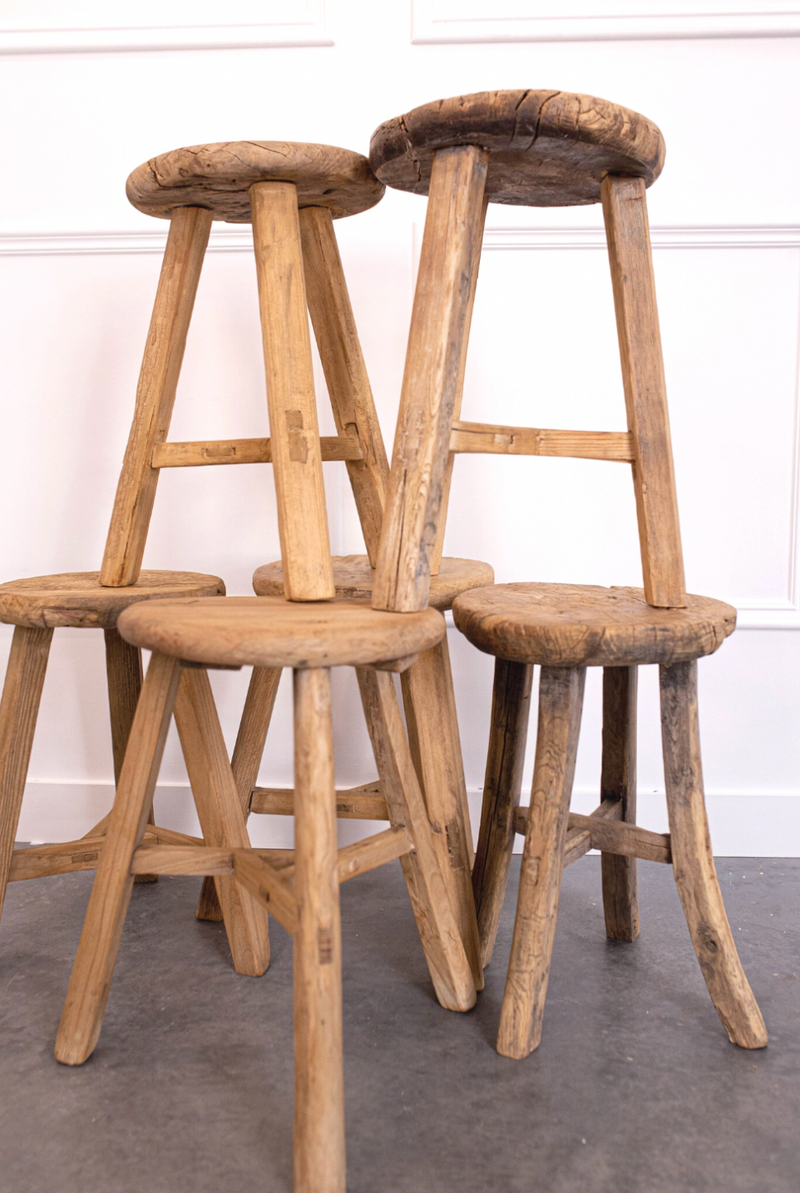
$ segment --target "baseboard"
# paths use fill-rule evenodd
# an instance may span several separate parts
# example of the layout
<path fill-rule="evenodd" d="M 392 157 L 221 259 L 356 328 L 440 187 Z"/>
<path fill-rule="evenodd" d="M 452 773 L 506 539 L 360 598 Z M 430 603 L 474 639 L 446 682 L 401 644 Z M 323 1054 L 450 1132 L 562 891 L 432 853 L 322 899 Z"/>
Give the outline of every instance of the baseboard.
<path fill-rule="evenodd" d="M 721 857 L 800 857 L 800 790 L 783 793 L 710 792 L 706 795 L 714 852 Z M 114 790 L 111 783 L 33 781 L 28 784 L 17 836 L 22 841 L 62 841 L 77 838 L 91 829 L 111 807 Z M 155 801 L 159 824 L 188 833 L 200 833 L 188 784 L 158 786 Z M 257 816 L 250 820 L 251 839 L 256 846 L 281 848 L 292 846 L 292 818 Z M 640 792 L 638 823 L 655 831 L 668 831 L 664 793 Z M 376 824 L 362 821 L 341 821 L 340 830 L 341 844 L 346 844 L 376 829 Z M 574 794 L 573 809 L 588 814 L 597 803 L 597 792 L 580 788 Z M 471 819 L 476 830 L 480 819 L 481 792 L 470 792 Z M 517 839 L 517 850 L 521 849 L 522 837 Z"/>

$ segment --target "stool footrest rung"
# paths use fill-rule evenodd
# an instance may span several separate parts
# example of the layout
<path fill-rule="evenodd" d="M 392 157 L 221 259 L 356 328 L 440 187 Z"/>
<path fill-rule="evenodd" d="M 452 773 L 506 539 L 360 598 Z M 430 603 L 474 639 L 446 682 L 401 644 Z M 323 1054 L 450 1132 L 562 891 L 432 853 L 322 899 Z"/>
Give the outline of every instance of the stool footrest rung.
<path fill-rule="evenodd" d="M 381 792 L 379 780 L 336 792 L 336 818 L 348 818 L 387 821 L 389 818 L 385 800 Z M 270 788 L 255 787 L 251 796 L 249 812 L 258 814 L 294 815 L 294 789 Z"/>
<path fill-rule="evenodd" d="M 600 432 L 529 428 L 455 421 L 452 425 L 449 449 L 455 453 L 503 454 L 582 458 L 631 463 L 634 459 L 633 438 L 630 432 Z"/>
<path fill-rule="evenodd" d="M 568 865 L 593 848 L 607 853 L 667 864 L 672 864 L 670 835 L 657 833 L 620 820 L 621 802 L 617 800 L 606 800 L 589 816 L 570 812 L 564 864 Z M 528 807 L 516 809 L 514 820 L 514 833 L 524 835 L 527 829 Z"/>
<path fill-rule="evenodd" d="M 267 438 L 158 443 L 154 445 L 150 462 L 153 469 L 231 464 L 272 463 L 271 439 Z M 323 461 L 356 461 L 364 459 L 360 441 L 354 436 L 330 436 L 320 438 L 321 457 Z"/>

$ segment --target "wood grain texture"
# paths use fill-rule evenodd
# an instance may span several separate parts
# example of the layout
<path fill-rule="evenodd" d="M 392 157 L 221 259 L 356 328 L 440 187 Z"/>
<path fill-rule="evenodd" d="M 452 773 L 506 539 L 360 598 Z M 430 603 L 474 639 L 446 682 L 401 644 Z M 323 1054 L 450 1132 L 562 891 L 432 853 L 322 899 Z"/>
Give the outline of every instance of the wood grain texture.
<path fill-rule="evenodd" d="M 370 561 L 376 565 L 388 480 L 389 466 L 364 360 L 329 210 L 316 206 L 304 208 L 299 215 L 307 301 L 327 385 L 337 431 L 340 437 L 354 438 L 360 448 L 359 455 L 349 457 L 347 468 Z"/>
<path fill-rule="evenodd" d="M 400 858 L 414 849 L 414 845 L 405 827 L 391 827 L 382 832 L 343 847 L 338 851 L 337 878 L 340 883 Z"/>
<path fill-rule="evenodd" d="M 296 187 L 299 206 L 325 207 L 334 218 L 355 214 L 373 206 L 383 197 L 384 187 L 371 172 L 366 158 L 355 152 L 328 145 L 269 141 L 240 141 L 199 145 L 178 149 L 156 156 L 133 171 L 127 180 L 126 193 L 133 206 L 149 215 L 168 219 L 173 212 L 189 206 L 208 208 L 211 218 L 238 223 L 251 222 L 249 188 L 255 183 L 270 181 L 292 183 Z"/>
<path fill-rule="evenodd" d="M 414 615 L 379 613 L 363 602 L 290 602 L 276 597 L 227 597 L 183 602 L 162 601 L 125 610 L 118 622 L 121 634 L 130 642 L 202 664 L 251 665 L 266 667 L 309 667 L 371 664 L 405 657 L 433 647 L 444 635 L 445 625 L 442 614 L 431 608 Z"/>
<path fill-rule="evenodd" d="M 274 474 L 282 556 L 286 578 L 285 595 L 290 601 L 330 600 L 334 594 L 308 323 L 296 189 L 290 182 L 257 183 L 251 188 L 253 227 Z"/>
<path fill-rule="evenodd" d="M 502 1055 L 518 1059 L 528 1055 L 540 1042 L 545 1002 L 555 930 L 582 707 L 585 673 L 584 668 L 542 668 L 540 677 L 538 729 L 530 809 L 521 866 L 520 884 L 509 966 L 501 1012 L 497 1049 Z"/>
<path fill-rule="evenodd" d="M 56 1043 L 56 1060 L 69 1065 L 82 1064 L 91 1054 L 99 1036 L 133 881 L 130 869 L 134 852 L 143 839 L 180 676 L 180 667 L 175 659 L 154 653 L 150 663 L 135 716 L 130 741 L 95 878 L 67 994 Z"/>
<path fill-rule="evenodd" d="M 155 444 L 151 459 L 151 467 L 158 469 L 165 468 L 260 463 L 272 463 L 272 447 L 270 438 L 172 442 Z M 361 461 L 363 457 L 362 447 L 357 437 L 351 436 L 320 437 L 320 452 L 323 461 Z"/>
<path fill-rule="evenodd" d="M 685 608 L 652 608 L 641 589 L 578 585 L 524 583 L 499 585 L 476 590 L 455 598 L 453 612 L 456 627 L 480 650 L 515 661 L 554 666 L 631 666 L 640 664 L 680 662 L 714 653 L 735 628 L 736 612 L 731 606 L 707 597 L 687 595 Z"/>
<path fill-rule="evenodd" d="M 389 820 L 385 798 L 381 794 L 379 781 L 373 781 L 354 788 L 337 790 L 335 794 L 336 818 L 345 818 L 375 820 Z M 249 811 L 254 814 L 294 815 L 294 789 L 272 789 L 256 787 L 253 791 Z"/>
<path fill-rule="evenodd" d="M 154 445 L 167 439 L 190 321 L 212 219 L 210 212 L 197 207 L 183 207 L 172 218 L 138 384 L 134 415 L 116 494 L 100 575 L 100 583 L 114 588 L 134 584 L 139 576 L 159 475 L 150 463 Z"/>
<path fill-rule="evenodd" d="M 476 1001 L 474 980 L 445 884 L 440 861 L 442 849 L 436 845 L 401 719 L 392 678 L 385 673 L 359 669 L 358 680 L 367 724 L 392 827 L 406 829 L 414 842 L 415 851 L 405 855 L 401 861 L 419 933 L 438 1000 L 447 1009 L 462 1011 L 470 1009 Z"/>
<path fill-rule="evenodd" d="M 330 674 L 326 668 L 294 672 L 295 780 L 295 869 L 294 886 L 298 923 L 294 938 L 294 1047 L 295 1069 L 294 1152 L 294 1193 L 345 1193 L 344 1095 L 342 1041 L 341 938 L 338 881 Z"/>
<path fill-rule="evenodd" d="M 685 604 L 685 582 L 663 362 L 644 183 L 638 178 L 606 177 L 601 186 L 627 415 L 634 448 L 633 475 L 645 591 L 650 605 L 679 608 Z"/>
<path fill-rule="evenodd" d="M 104 587 L 99 583 L 99 572 L 58 574 L 19 579 L 0 585 L 0 621 L 32 628 L 113 628 L 121 611 L 137 601 L 167 598 L 206 597 L 225 594 L 225 583 L 218 577 L 199 573 L 143 570 L 137 581 L 122 590 Z"/>
<path fill-rule="evenodd" d="M 433 840 L 439 850 L 439 863 L 477 990 L 483 989 L 483 969 L 471 877 L 472 861 L 472 838 L 460 742 L 452 692 L 452 678 L 445 637 L 437 646 L 421 654 L 415 664 L 402 675 L 401 682 L 410 740 L 416 748 L 417 769 L 429 819 L 434 829 Z"/>
<path fill-rule="evenodd" d="M 2 911 L 12 860 L 17 830 L 52 637 L 52 629 L 17 627 L 14 631 L 0 706 L 0 915 Z"/>
<path fill-rule="evenodd" d="M 437 153 L 434 166 L 410 330 L 385 517 L 373 595 L 374 608 L 407 612 L 424 608 L 426 604 L 455 402 L 457 396 L 473 290 L 473 275 L 478 266 L 479 227 L 483 217 L 483 192 L 486 174 L 486 153 L 469 146 Z"/>
<path fill-rule="evenodd" d="M 638 670 L 634 667 L 604 668 L 603 681 L 603 708 L 601 797 L 604 802 L 620 801 L 622 821 L 633 826 L 636 822 L 637 771 L 636 757 Z M 632 857 L 622 857 L 612 852 L 604 852 L 601 861 L 603 900 L 607 938 L 631 942 L 638 936 L 640 928 L 638 904 L 636 860 Z"/>
<path fill-rule="evenodd" d="M 277 868 L 261 855 L 260 851 L 244 850 L 232 851 L 233 870 L 237 883 L 259 902 L 261 906 L 276 918 L 292 936 L 297 930 L 297 910 L 293 887 L 286 873 Z"/>
<path fill-rule="evenodd" d="M 766 1046 L 768 1038 L 764 1021 L 741 964 L 725 911 L 712 853 L 704 799 L 697 707 L 697 666 L 693 661 L 660 668 L 662 743 L 674 874 L 690 933 L 705 981 L 718 1014 L 732 1042 L 744 1048 L 760 1048 Z"/>
<path fill-rule="evenodd" d="M 448 146 L 474 144 L 488 153 L 487 197 L 493 202 L 531 206 L 563 206 L 599 202 L 601 181 L 608 173 L 636 176 L 649 186 L 661 172 L 665 152 L 663 139 L 657 127 L 643 116 L 597 97 L 564 92 L 536 90 L 505 90 L 463 95 L 428 103 L 383 123 L 371 137 L 370 162 L 377 176 L 389 186 L 423 195 L 429 191 L 436 151 Z"/>
<path fill-rule="evenodd" d="M 492 584 L 494 580 L 494 571 L 490 564 L 479 561 L 445 557 L 441 562 L 439 573 L 431 577 L 428 603 L 430 607 L 444 611 L 450 608 L 456 596 L 471 589 Z M 366 555 L 332 556 L 333 573 L 337 599 L 371 599 L 376 574 Z M 283 571 L 282 564 L 278 561 L 260 566 L 253 575 L 253 589 L 259 596 L 275 596 L 283 594 Z"/>
<path fill-rule="evenodd" d="M 208 846 L 231 849 L 248 848 L 250 844 L 240 799 L 228 758 L 207 672 L 201 669 L 184 669 L 175 705 L 175 718 L 204 840 Z M 260 976 L 269 966 L 268 918 L 260 904 L 237 882 L 229 878 L 216 877 L 215 884 L 235 968 L 238 973 Z"/>
<path fill-rule="evenodd" d="M 495 668 L 488 750 L 483 793 L 480 828 L 472 879 L 480 936 L 482 965 L 486 967 L 491 961 L 507 884 L 515 832 L 514 816 L 519 804 L 528 729 L 533 668 L 529 665 L 510 662 L 497 658 Z"/>
<path fill-rule="evenodd" d="M 454 421 L 450 439 L 450 452 L 583 458 L 632 463 L 634 456 L 631 432 L 565 431 Z"/>

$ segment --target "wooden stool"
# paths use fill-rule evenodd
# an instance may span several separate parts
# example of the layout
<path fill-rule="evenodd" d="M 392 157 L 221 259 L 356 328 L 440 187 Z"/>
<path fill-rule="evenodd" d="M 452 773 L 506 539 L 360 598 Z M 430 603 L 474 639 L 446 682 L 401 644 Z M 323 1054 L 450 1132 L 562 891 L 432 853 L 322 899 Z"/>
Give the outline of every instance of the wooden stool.
<path fill-rule="evenodd" d="M 341 1017 L 341 961 L 338 885 L 344 879 L 400 857 L 437 997 L 448 1009 L 465 1010 L 475 1004 L 476 985 L 450 895 L 448 842 L 440 826 L 430 826 L 389 671 L 405 671 L 419 654 L 433 649 L 444 635 L 444 619 L 438 610 L 375 612 L 366 602 L 336 599 L 326 522 L 295 189 L 286 182 L 259 182 L 251 188 L 258 263 L 273 457 L 287 596 L 152 602 L 145 618 L 128 609 L 118 623 L 126 642 L 153 651 L 138 707 L 78 950 L 57 1041 L 56 1057 L 66 1064 L 86 1061 L 98 1037 L 135 873 L 214 875 L 222 907 L 235 905 L 226 916 L 263 958 L 266 911 L 272 912 L 295 937 L 295 1187 L 298 1193 L 343 1193 L 345 1181 Z M 251 851 L 234 770 L 229 764 L 205 667 L 252 665 L 261 674 L 290 666 L 294 670 L 296 851 Z M 329 668 L 355 666 L 391 829 L 337 852 Z M 170 846 L 142 844 L 167 728 L 174 705 L 196 798 L 215 810 L 213 832 L 204 830 L 206 844 Z M 400 535 L 400 550 L 412 550 Z"/>
<path fill-rule="evenodd" d="M 662 166 L 665 148 L 658 128 L 641 116 L 599 99 L 558 92 L 510 91 L 479 94 L 428 104 L 382 125 L 373 136 L 370 162 L 378 177 L 389 185 L 430 196 L 382 547 L 387 562 L 414 522 L 418 549 L 394 574 L 380 562 L 375 607 L 418 608 L 424 601 L 431 542 L 454 453 L 468 451 L 624 460 L 632 464 L 645 590 L 545 585 L 502 585 L 460 595 L 453 604 L 456 624 L 476 646 L 496 657 L 494 700 L 481 829 L 473 877 L 485 965 L 491 956 L 516 831 L 525 833 L 518 909 L 497 1049 L 506 1056 L 523 1057 L 539 1043 L 563 865 L 595 846 L 603 851 L 603 886 L 608 936 L 632 941 L 638 932 L 635 857 L 671 862 L 706 985 L 731 1039 L 743 1047 L 763 1047 L 768 1040 L 762 1018 L 744 974 L 725 914 L 709 844 L 700 765 L 696 704 L 696 658 L 713 652 L 734 628 L 735 612 L 723 603 L 686 595 L 645 197 Z M 459 422 L 460 387 L 486 201 L 553 207 L 603 201 L 629 430 L 623 434 L 502 427 Z M 670 836 L 649 833 L 635 826 L 635 668 L 644 663 L 660 664 L 663 738 Z M 605 667 L 602 804 L 590 818 L 568 815 L 586 665 Z M 530 812 L 518 808 L 532 668 L 541 664 L 539 728 Z M 418 448 L 422 421 L 435 429 Z"/>

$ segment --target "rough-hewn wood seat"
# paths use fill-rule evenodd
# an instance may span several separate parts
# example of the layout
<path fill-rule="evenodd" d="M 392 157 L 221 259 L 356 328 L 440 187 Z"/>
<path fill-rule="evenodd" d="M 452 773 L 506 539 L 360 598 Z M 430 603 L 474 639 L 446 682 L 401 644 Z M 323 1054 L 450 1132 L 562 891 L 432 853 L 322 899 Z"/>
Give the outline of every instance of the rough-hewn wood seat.
<path fill-rule="evenodd" d="M 432 608 L 416 614 L 397 614 L 373 611 L 367 602 L 289 602 L 277 597 L 232 597 L 224 599 L 173 600 L 132 607 L 119 618 L 118 633 L 132 644 L 203 665 L 315 668 L 349 665 L 359 666 L 406 658 L 433 647 L 443 638 L 445 625 L 442 615 Z"/>
<path fill-rule="evenodd" d="M 457 628 L 480 650 L 511 661 L 554 667 L 672 664 L 689 661 L 715 652 L 735 628 L 736 610 L 722 601 L 687 594 L 685 609 L 659 609 L 646 604 L 643 590 L 637 588 L 527 583 L 512 583 L 475 590 L 457 598 L 452 609 Z"/>
<path fill-rule="evenodd" d="M 381 124 L 371 138 L 370 165 L 379 179 L 390 187 L 427 195 L 435 152 L 458 145 L 477 145 L 489 154 L 485 196 L 492 202 L 531 206 L 566 206 L 600 202 L 600 183 L 608 173 L 642 177 L 648 187 L 658 176 L 664 164 L 665 145 L 657 125 L 631 110 L 595 97 L 551 90 L 509 90 L 478 93 L 431 102 Z"/>
<path fill-rule="evenodd" d="M 441 562 L 439 573 L 431 578 L 428 606 L 442 611 L 450 609 L 456 596 L 471 589 L 493 584 L 494 572 L 489 564 L 479 561 L 445 557 Z M 370 600 L 375 574 L 365 554 L 332 558 L 334 579 L 337 598 Z M 258 596 L 283 596 L 283 572 L 281 562 L 277 561 L 258 568 L 253 575 L 253 587 Z"/>
<path fill-rule="evenodd" d="M 336 218 L 352 215 L 374 206 L 384 194 L 384 185 L 375 178 L 365 157 L 359 153 L 327 145 L 288 142 L 242 141 L 200 145 L 173 150 L 155 157 L 135 169 L 127 179 L 126 194 L 132 205 L 148 215 L 169 219 L 173 210 L 180 207 L 195 206 L 212 210 L 214 219 L 228 222 L 251 223 L 249 189 L 254 183 L 271 181 L 290 182 L 297 186 L 298 207 L 325 207 Z"/>
<path fill-rule="evenodd" d="M 82 628 L 110 628 L 115 626 L 120 613 L 131 604 L 161 598 L 196 598 L 225 595 L 224 581 L 216 576 L 189 572 L 144 570 L 135 584 L 126 587 L 114 588 L 101 586 L 98 581 L 99 572 L 57 574 L 20 579 L 0 585 L 0 622 L 31 628 L 77 627 Z"/>

